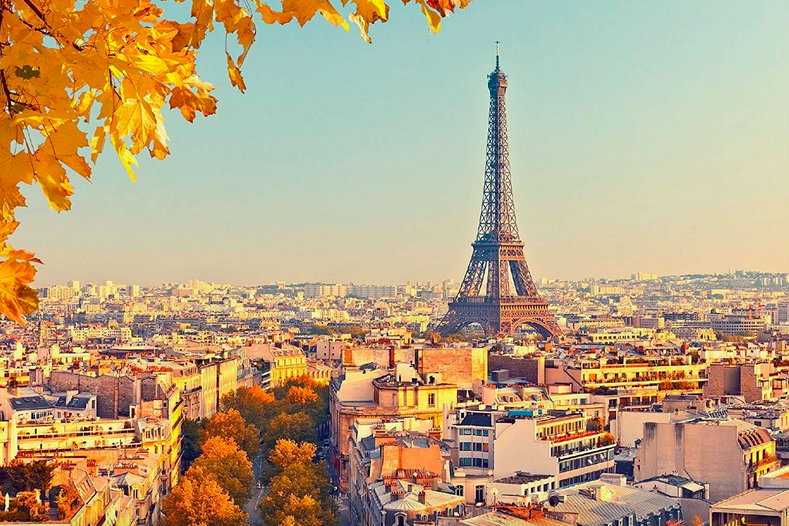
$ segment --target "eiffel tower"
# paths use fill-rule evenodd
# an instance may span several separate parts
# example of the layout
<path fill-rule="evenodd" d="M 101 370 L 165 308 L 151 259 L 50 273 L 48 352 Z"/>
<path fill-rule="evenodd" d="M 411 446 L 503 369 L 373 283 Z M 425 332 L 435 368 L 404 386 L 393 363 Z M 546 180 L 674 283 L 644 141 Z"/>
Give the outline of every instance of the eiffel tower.
<path fill-rule="evenodd" d="M 513 334 L 518 327 L 527 325 L 547 338 L 560 335 L 561 331 L 548 309 L 548 303 L 541 299 L 535 286 L 524 255 L 524 245 L 519 236 L 513 200 L 509 156 L 505 97 L 507 86 L 507 78 L 500 68 L 497 41 L 496 68 L 488 77 L 490 103 L 484 190 L 478 230 L 470 262 L 457 296 L 449 305 L 448 313 L 436 328 L 442 335 L 451 334 L 472 323 L 479 323 L 488 334 Z"/>

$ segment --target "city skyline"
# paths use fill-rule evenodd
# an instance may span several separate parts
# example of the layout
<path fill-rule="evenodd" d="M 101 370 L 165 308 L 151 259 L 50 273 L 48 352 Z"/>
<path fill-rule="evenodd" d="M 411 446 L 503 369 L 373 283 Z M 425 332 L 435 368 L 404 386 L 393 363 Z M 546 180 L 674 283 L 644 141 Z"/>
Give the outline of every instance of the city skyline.
<path fill-rule="evenodd" d="M 493 63 L 495 39 L 502 40 L 502 64 L 513 82 L 509 98 L 513 186 L 522 236 L 535 277 L 625 276 L 638 271 L 668 274 L 721 272 L 736 268 L 789 271 L 789 211 L 782 203 L 789 190 L 789 109 L 784 94 L 789 91 L 789 39 L 780 23 L 789 13 L 786 3 L 764 1 L 758 9 L 721 1 L 713 10 L 673 1 L 656 7 L 613 2 L 565 10 L 497 2 L 471 4 L 470 11 L 446 20 L 440 36 L 419 38 L 407 16 L 374 29 L 372 47 L 357 42 L 358 37 L 315 23 L 302 30 L 273 28 L 258 35 L 263 44 L 247 60 L 247 95 L 231 92 L 219 68 L 220 54 L 207 46 L 200 63 L 202 75 L 222 88 L 218 115 L 187 126 L 173 113 L 168 114 L 173 157 L 162 163 L 142 162 L 137 185 L 131 185 L 114 157 L 99 160 L 93 185 L 78 182 L 74 210 L 55 219 L 38 196 L 31 196 L 16 243 L 35 248 L 44 262 L 34 286 L 69 280 L 155 283 L 201 277 L 207 281 L 241 283 L 288 281 L 395 283 L 421 276 L 422 281 L 460 280 L 469 255 L 482 191 L 487 94 L 483 82 Z M 251 134 L 242 119 L 251 112 L 263 123 Z M 279 57 L 261 50 L 279 45 L 294 46 Z M 349 91 L 345 71 L 355 71 L 356 83 Z M 339 67 L 324 71 L 323 63 L 334 60 Z M 212 155 L 217 147 L 228 155 Z"/>
<path fill-rule="evenodd" d="M 242 288 L 277 285 L 281 283 L 287 286 L 314 285 L 352 285 L 382 287 L 397 287 L 406 285 L 435 287 L 444 284 L 460 285 L 461 280 L 449 277 L 435 281 L 429 280 L 408 279 L 400 282 L 363 282 L 358 280 L 334 281 L 308 280 L 293 281 L 281 280 L 274 280 L 263 282 L 234 282 L 230 281 L 220 282 L 202 279 L 198 276 L 193 276 L 183 280 L 150 282 L 119 281 L 107 278 L 86 281 L 74 279 L 38 284 L 40 288 L 67 286 L 71 283 L 78 283 L 80 288 L 90 285 L 98 286 L 109 282 L 116 286 L 136 286 L 152 289 L 177 285 L 188 285 L 192 282 L 201 282 L 208 285 L 237 287 Z M 629 275 L 616 277 L 596 276 L 588 276 L 576 279 L 564 279 L 553 277 L 543 277 L 536 281 L 537 286 L 559 283 L 575 284 L 587 282 L 623 282 L 632 281 L 636 282 L 668 280 L 686 277 L 709 277 L 746 276 L 750 277 L 763 276 L 783 277 L 789 281 L 789 272 L 764 272 L 757 269 L 733 269 L 719 273 L 692 273 L 673 275 L 663 275 L 651 273 L 635 272 Z"/>

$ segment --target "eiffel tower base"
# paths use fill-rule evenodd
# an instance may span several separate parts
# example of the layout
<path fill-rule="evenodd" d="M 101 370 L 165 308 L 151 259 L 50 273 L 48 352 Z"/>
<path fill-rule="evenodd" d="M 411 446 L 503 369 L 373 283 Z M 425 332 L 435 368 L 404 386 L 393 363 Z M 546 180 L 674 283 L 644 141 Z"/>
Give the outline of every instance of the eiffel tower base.
<path fill-rule="evenodd" d="M 480 325 L 486 334 L 496 334 L 513 335 L 517 329 L 526 326 L 537 332 L 546 339 L 557 337 L 561 334 L 561 330 L 548 310 L 546 302 L 528 302 L 496 303 L 483 301 L 475 302 L 473 297 L 468 299 L 472 301 L 454 301 L 449 303 L 449 311 L 437 328 L 442 337 L 458 332 L 470 324 L 476 323 Z"/>

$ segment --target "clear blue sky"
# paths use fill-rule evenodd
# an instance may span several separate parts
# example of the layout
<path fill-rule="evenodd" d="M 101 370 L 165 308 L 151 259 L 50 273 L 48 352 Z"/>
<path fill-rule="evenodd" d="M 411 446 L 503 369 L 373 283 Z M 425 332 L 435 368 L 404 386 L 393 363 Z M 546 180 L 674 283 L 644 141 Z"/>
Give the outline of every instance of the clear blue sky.
<path fill-rule="evenodd" d="M 509 126 L 516 211 L 530 266 L 536 277 L 624 276 L 636 271 L 660 273 L 721 272 L 736 268 L 789 272 L 789 4 L 786 0 L 554 1 L 475 0 L 468 9 L 444 21 L 440 35 L 430 35 L 420 10 L 393 0 L 389 23 L 372 26 L 373 45 L 364 44 L 353 25 L 348 34 L 316 18 L 304 28 L 259 25 L 258 39 L 243 68 L 249 91 L 243 96 L 229 86 L 224 66 L 223 35 L 214 35 L 200 52 L 199 73 L 219 87 L 219 114 L 188 124 L 176 113 L 166 114 L 172 154 L 165 162 L 142 160 L 137 183 L 130 183 L 111 149 L 98 161 L 92 185 L 78 181 L 73 210 L 60 215 L 48 210 L 40 192 L 32 193 L 13 244 L 36 251 L 43 261 L 37 285 L 70 280 L 151 283 L 198 278 L 239 284 L 290 281 L 397 283 L 409 280 L 461 279 L 470 255 L 481 200 L 488 97 L 485 77 L 494 64 L 494 40 L 502 41 L 502 66 L 509 77 Z"/>

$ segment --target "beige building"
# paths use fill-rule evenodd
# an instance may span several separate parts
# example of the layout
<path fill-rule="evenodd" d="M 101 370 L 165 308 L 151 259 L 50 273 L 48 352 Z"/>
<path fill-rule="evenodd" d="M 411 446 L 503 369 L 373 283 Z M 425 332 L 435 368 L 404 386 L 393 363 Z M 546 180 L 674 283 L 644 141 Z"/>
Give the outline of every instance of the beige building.
<path fill-rule="evenodd" d="M 761 476 L 779 467 L 779 462 L 776 456 L 776 445 L 766 430 L 738 420 L 698 420 L 689 422 L 645 422 L 643 436 L 634 464 L 634 479 L 638 481 L 664 475 L 690 476 L 695 480 L 707 482 L 710 486 L 710 499 L 715 500 L 724 499 L 756 487 Z"/>

